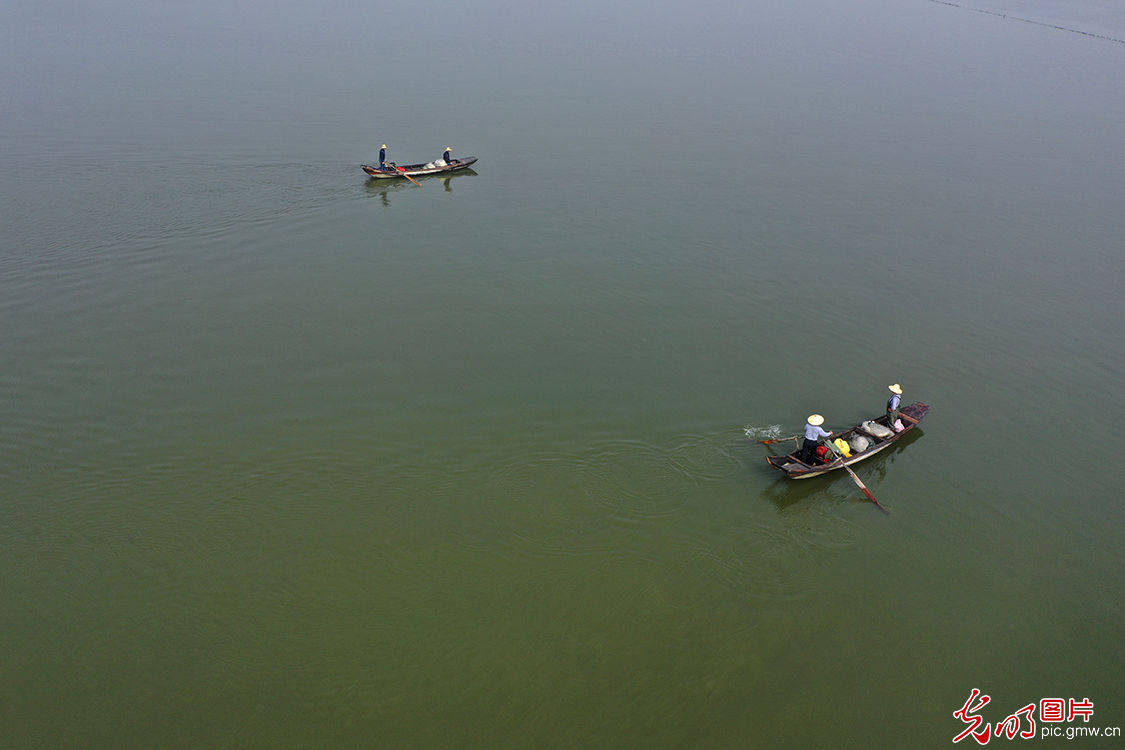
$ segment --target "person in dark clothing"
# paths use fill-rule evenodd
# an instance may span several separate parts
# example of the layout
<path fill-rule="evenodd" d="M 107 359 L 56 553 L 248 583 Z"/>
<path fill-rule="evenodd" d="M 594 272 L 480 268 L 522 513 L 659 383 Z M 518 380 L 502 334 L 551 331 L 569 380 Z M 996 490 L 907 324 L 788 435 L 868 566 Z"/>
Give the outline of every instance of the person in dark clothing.
<path fill-rule="evenodd" d="M 814 414 L 808 417 L 807 423 L 805 429 L 805 437 L 800 456 L 800 460 L 806 464 L 813 465 L 816 450 L 821 438 L 828 437 L 833 433 L 826 431 L 820 426 L 824 423 L 824 417 L 818 414 Z"/>
<path fill-rule="evenodd" d="M 379 170 L 386 170 L 386 154 L 387 144 L 382 144 L 379 154 Z"/>
<path fill-rule="evenodd" d="M 444 157 L 444 161 L 447 165 L 451 163 L 451 147 L 446 147 L 443 157 Z"/>

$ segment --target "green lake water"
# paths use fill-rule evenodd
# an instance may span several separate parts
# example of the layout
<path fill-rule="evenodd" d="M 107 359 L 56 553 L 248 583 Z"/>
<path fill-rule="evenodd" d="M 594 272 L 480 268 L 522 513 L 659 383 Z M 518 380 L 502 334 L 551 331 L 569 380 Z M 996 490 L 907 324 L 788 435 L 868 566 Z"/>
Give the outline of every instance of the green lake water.
<path fill-rule="evenodd" d="M 1125 725 L 1122 468 L 1125 191 L 1125 17 L 1112 3 L 867 1 L 857 6 L 776 2 L 538 5 L 423 3 L 404 8 L 339 0 L 303 9 L 208 2 L 183 7 L 121 2 L 7 8 L 0 44 L 0 518 L 0 748 L 684 748 L 945 747 L 967 725 L 953 716 L 977 687 L 993 699 L 979 714 L 992 724 L 1040 698 L 1090 698 L 1096 728 Z M 932 408 L 920 432 L 855 469 L 891 514 L 881 515 L 843 474 L 793 483 L 767 467 L 758 437 L 796 434 L 813 411 L 837 429 L 881 413 L 892 382 Z M 385 142 L 399 164 L 477 154 L 473 171 L 414 184 L 368 182 L 360 170 Z"/>

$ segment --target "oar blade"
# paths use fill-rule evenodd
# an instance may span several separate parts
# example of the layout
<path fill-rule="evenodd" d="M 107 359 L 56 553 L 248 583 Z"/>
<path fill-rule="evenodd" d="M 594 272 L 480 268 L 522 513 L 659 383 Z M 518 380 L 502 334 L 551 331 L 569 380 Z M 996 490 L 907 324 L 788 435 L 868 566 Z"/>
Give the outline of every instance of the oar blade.
<path fill-rule="evenodd" d="M 885 514 L 889 514 L 889 510 L 883 506 L 881 504 L 866 487 L 861 487 L 862 490 L 869 500 L 873 503 Z"/>
<path fill-rule="evenodd" d="M 889 514 L 889 510 L 882 506 L 858 476 L 838 453 L 830 446 L 828 448 L 833 454 L 847 472 L 857 486 L 871 502 L 885 514 Z"/>

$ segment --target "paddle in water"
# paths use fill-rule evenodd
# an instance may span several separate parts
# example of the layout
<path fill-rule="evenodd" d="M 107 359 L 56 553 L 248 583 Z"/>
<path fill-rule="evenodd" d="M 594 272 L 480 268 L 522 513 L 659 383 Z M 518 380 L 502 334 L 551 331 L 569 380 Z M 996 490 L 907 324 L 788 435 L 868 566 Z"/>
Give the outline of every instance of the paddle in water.
<path fill-rule="evenodd" d="M 416 185 L 421 186 L 421 184 L 416 181 L 409 176 L 405 172 L 405 168 L 399 167 L 393 162 L 388 162 L 394 171 L 397 171 L 400 175 Z"/>
<path fill-rule="evenodd" d="M 830 442 L 826 441 L 824 444 L 836 459 L 840 461 L 843 467 L 848 473 L 856 484 L 871 502 L 875 504 L 884 514 L 889 514 L 889 510 L 883 506 L 878 501 L 866 486 L 855 473 L 843 460 L 836 452 Z"/>

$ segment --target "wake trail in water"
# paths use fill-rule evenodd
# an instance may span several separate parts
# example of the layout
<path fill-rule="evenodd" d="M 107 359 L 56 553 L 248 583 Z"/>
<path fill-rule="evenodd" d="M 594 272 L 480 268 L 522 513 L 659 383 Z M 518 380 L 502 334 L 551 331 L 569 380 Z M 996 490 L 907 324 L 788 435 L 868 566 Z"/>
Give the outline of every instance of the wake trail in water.
<path fill-rule="evenodd" d="M 1023 22 L 1031 24 L 1082 35 L 1125 45 L 1125 40 L 1072 28 L 1012 15 L 1000 12 L 966 6 L 946 0 L 929 0 L 931 2 L 956 8 Z"/>

